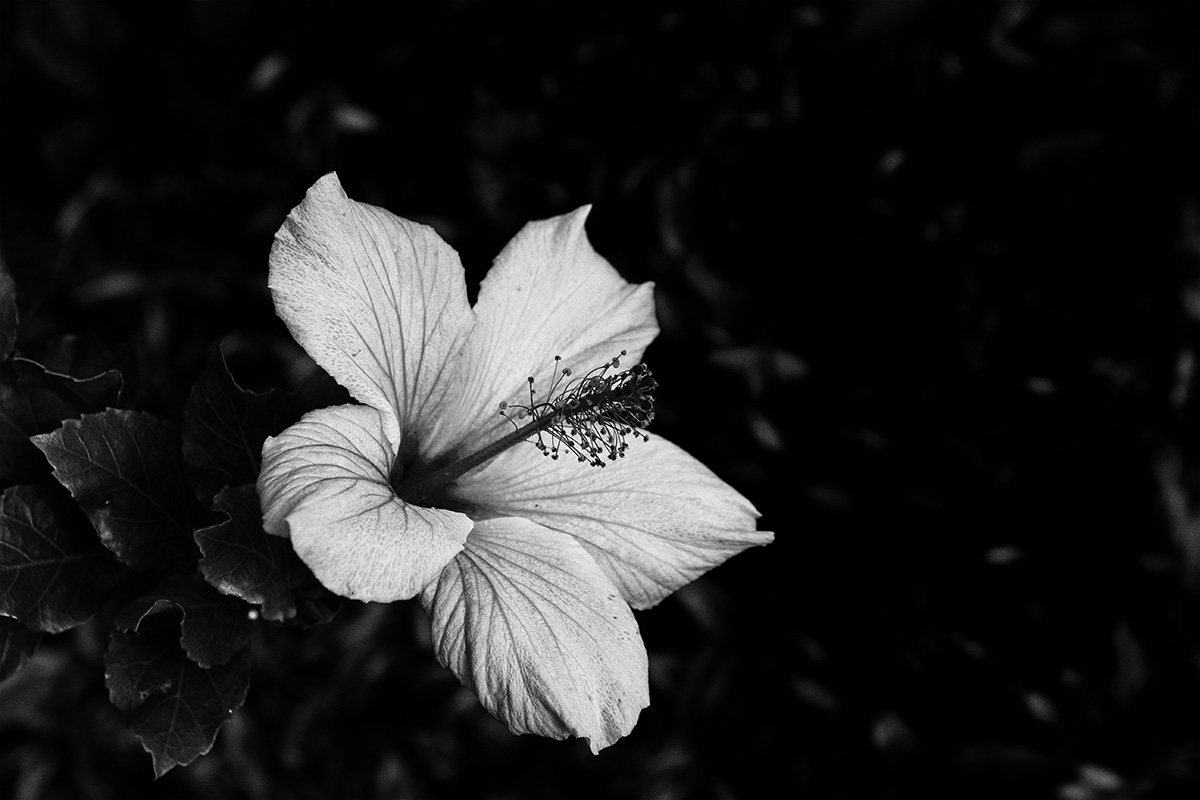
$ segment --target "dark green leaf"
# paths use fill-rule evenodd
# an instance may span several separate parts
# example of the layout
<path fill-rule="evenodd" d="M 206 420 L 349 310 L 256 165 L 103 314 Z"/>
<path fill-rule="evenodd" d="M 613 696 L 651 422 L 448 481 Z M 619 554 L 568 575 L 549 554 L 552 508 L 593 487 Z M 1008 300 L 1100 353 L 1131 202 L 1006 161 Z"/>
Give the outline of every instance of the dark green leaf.
<path fill-rule="evenodd" d="M 132 396 L 136 387 L 142 360 L 136 347 L 130 344 L 115 344 L 102 341 L 94 337 L 83 337 L 67 334 L 40 343 L 32 353 L 26 352 L 26 357 L 39 363 L 49 372 L 65 375 L 97 376 L 111 372 L 120 374 L 120 392 L 117 397 L 99 405 L 81 411 L 99 411 L 110 406 L 120 406 L 123 397 Z"/>
<path fill-rule="evenodd" d="M 33 435 L 54 430 L 64 419 L 77 417 L 85 413 L 100 411 L 116 402 L 122 383 L 120 374 L 114 369 L 84 380 L 49 371 L 36 362 L 17 357 L 9 364 L 0 364 L 0 481 L 11 483 L 30 482 L 47 474 L 46 460 L 29 439 Z"/>
<path fill-rule="evenodd" d="M 14 617 L 35 631 L 55 633 L 70 629 L 86 621 L 103 605 L 108 591 L 119 574 L 119 567 L 99 541 L 93 528 L 59 488 L 51 486 L 26 486 L 11 487 L 0 496 L 0 613 Z"/>
<path fill-rule="evenodd" d="M 164 626 L 151 623 L 150 618 L 162 615 L 164 624 L 172 624 L 181 615 L 179 641 L 188 657 L 202 667 L 209 667 L 225 663 L 250 643 L 250 626 L 246 607 L 238 601 L 221 594 L 193 573 L 172 576 L 161 582 L 151 591 L 133 600 L 120 611 L 114 620 L 116 627 L 129 633 L 145 633 L 148 625 L 156 631 Z"/>
<path fill-rule="evenodd" d="M 4 680 L 20 669 L 32 654 L 39 635 L 11 617 L 0 616 L 0 681 Z"/>
<path fill-rule="evenodd" d="M 256 487 L 250 484 L 245 486 L 224 489 L 216 497 L 213 507 L 229 516 L 225 522 L 196 531 L 195 538 L 203 554 L 199 567 L 206 580 L 222 592 L 260 606 L 263 618 L 278 622 L 296 615 L 296 605 L 290 586 L 294 578 L 308 572 L 287 540 L 267 534 L 263 529 Z"/>
<path fill-rule="evenodd" d="M 51 463 L 56 478 L 69 489 L 98 532 L 102 541 L 122 562 L 137 570 L 180 571 L 192 567 L 197 554 L 192 536 L 192 501 L 184 477 L 177 429 L 145 413 L 123 410 L 111 410 L 66 421 L 59 430 L 32 438 Z"/>
<path fill-rule="evenodd" d="M 0 260 L 0 360 L 5 360 L 12 354 L 17 336 L 18 318 L 14 280 L 4 264 Z"/>
<path fill-rule="evenodd" d="M 183 412 L 182 446 L 185 462 L 194 487 L 202 502 L 207 505 L 222 487 L 253 483 L 258 475 L 263 441 L 297 421 L 303 413 L 299 403 L 290 395 L 278 390 L 261 393 L 250 392 L 239 387 L 230 373 L 222 353 L 218 350 L 211 359 L 207 369 L 194 384 Z"/>
<path fill-rule="evenodd" d="M 0 481 L 7 483 L 27 482 L 44 477 L 49 471 L 44 457 L 28 438 L 39 432 L 37 421 L 24 387 L 19 383 L 11 364 L 0 364 Z"/>
<path fill-rule="evenodd" d="M 177 765 L 187 765 L 210 750 L 220 729 L 244 702 L 250 675 L 249 648 L 244 649 L 223 666 L 203 668 L 187 658 L 176 642 L 166 638 L 126 633 L 114 629 L 105 658 L 105 677 L 111 701 L 125 714 L 128 726 L 152 757 L 155 776 L 160 777 Z"/>
<path fill-rule="evenodd" d="M 88 378 L 81 379 L 52 371 L 32 360 L 18 357 L 13 359 L 12 365 L 20 384 L 25 387 L 26 394 L 40 430 L 52 429 L 61 420 L 86 413 L 102 411 L 117 402 L 122 385 L 122 375 L 116 370 L 108 370 Z"/>

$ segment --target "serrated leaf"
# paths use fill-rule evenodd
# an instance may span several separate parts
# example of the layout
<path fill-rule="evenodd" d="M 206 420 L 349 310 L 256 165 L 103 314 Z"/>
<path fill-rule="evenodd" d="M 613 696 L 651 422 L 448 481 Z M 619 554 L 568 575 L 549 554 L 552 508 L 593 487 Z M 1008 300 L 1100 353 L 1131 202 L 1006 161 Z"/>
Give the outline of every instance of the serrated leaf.
<path fill-rule="evenodd" d="M 132 633 L 144 632 L 148 619 L 158 615 L 172 616 L 181 615 L 179 642 L 188 658 L 204 668 L 226 663 L 250 642 L 250 624 L 244 604 L 218 592 L 198 576 L 193 574 L 172 576 L 159 583 L 154 589 L 130 602 L 115 616 L 114 625 L 119 629 Z"/>
<path fill-rule="evenodd" d="M 56 426 L 59 421 L 69 417 L 77 417 L 84 413 L 99 412 L 116 403 L 122 386 L 122 375 L 114 368 L 87 378 L 78 378 L 52 371 L 37 362 L 16 356 L 11 362 L 19 382 L 23 385 L 39 426 Z"/>
<path fill-rule="evenodd" d="M 244 702 L 250 675 L 250 649 L 243 649 L 226 664 L 210 668 L 201 667 L 187 657 L 176 642 L 158 637 L 136 635 L 114 629 L 105 658 L 105 680 L 112 703 L 125 713 L 128 727 L 152 756 L 155 776 L 160 777 L 177 765 L 187 765 L 210 750 L 220 729 Z"/>
<path fill-rule="evenodd" d="M 39 635 L 13 618 L 5 616 L 0 616 L 0 681 L 5 680 L 21 668 L 33 653 Z"/>
<path fill-rule="evenodd" d="M 54 430 L 64 419 L 77 417 L 85 413 L 101 411 L 117 401 L 122 382 L 120 374 L 113 370 L 83 380 L 50 371 L 36 362 L 17 357 L 8 364 L 0 364 L 0 481 L 15 483 L 31 482 L 48 474 L 46 460 L 30 440 L 33 435 Z"/>
<path fill-rule="evenodd" d="M 0 260 L 0 360 L 7 359 L 12 353 L 15 346 L 18 326 L 18 312 L 16 302 L 15 282 L 3 262 Z"/>
<path fill-rule="evenodd" d="M 208 504 L 221 488 L 254 482 L 258 475 L 263 441 L 297 421 L 303 413 L 297 399 L 279 390 L 257 393 L 242 389 L 232 377 L 222 353 L 218 350 L 212 358 L 206 370 L 194 384 L 184 409 L 182 439 L 184 459 L 193 484 L 202 502 Z"/>
<path fill-rule="evenodd" d="M 124 563 L 137 570 L 186 571 L 194 565 L 197 553 L 192 536 L 192 500 L 184 478 L 177 430 L 169 424 L 143 412 L 112 409 L 65 422 L 59 430 L 31 438 L 52 465 L 54 477 L 70 491 L 99 534 L 101 540 Z"/>
<path fill-rule="evenodd" d="M 0 481 L 7 483 L 17 483 L 35 480 L 48 474 L 49 470 L 45 459 L 29 437 L 39 432 L 35 415 L 27 397 L 25 389 L 19 382 L 10 364 L 0 364 Z"/>
<path fill-rule="evenodd" d="M 0 613 L 16 618 L 33 630 L 52 633 L 64 631 L 83 623 L 101 608 L 120 570 L 110 553 L 101 545 L 93 528 L 61 490 L 51 486 L 24 485 L 10 488 L 0 496 Z"/>
<path fill-rule="evenodd" d="M 227 521 L 195 532 L 195 539 L 203 555 L 198 567 L 206 580 L 221 592 L 260 606 L 262 616 L 268 620 L 281 621 L 295 616 L 297 608 L 291 588 L 292 580 L 308 572 L 287 540 L 266 534 L 263 528 L 256 486 L 252 484 L 224 489 L 216 497 L 213 508 L 228 515 Z"/>
<path fill-rule="evenodd" d="M 100 341 L 95 336 L 83 337 L 67 334 L 39 343 L 35 352 L 25 354 L 27 358 L 37 361 L 47 372 L 73 376 L 98 376 L 108 373 L 117 373 L 120 378 L 120 392 L 115 400 L 110 400 L 86 411 L 100 411 L 107 407 L 119 406 L 123 397 L 132 396 L 136 387 L 141 361 L 136 347 L 129 344 L 113 344 Z"/>

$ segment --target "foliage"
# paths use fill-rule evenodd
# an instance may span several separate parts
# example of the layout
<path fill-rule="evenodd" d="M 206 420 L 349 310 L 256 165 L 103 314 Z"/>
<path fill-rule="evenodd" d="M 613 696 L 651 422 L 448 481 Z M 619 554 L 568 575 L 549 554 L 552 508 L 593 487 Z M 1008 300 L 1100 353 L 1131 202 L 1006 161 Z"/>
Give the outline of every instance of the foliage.
<path fill-rule="evenodd" d="M 98 403 L 116 402 L 121 377 L 114 369 L 83 380 L 52 373 L 37 362 L 13 357 L 10 350 L 3 367 L 14 379 L 15 390 L 2 397 L 1 415 L 45 457 L 13 459 L 4 479 L 14 484 L 0 495 L 0 608 L 4 621 L 1 665 L 7 678 L 31 657 L 35 633 L 63 633 L 102 613 L 111 630 L 103 671 L 110 699 L 152 758 L 156 777 L 209 752 L 219 730 L 244 701 L 250 678 L 250 619 L 261 615 L 278 623 L 297 615 L 293 588 L 315 582 L 286 544 L 263 533 L 253 485 L 228 486 L 231 481 L 253 480 L 263 440 L 297 419 L 304 410 L 300 397 L 279 392 L 256 396 L 235 383 L 219 350 L 194 387 L 185 408 L 183 437 L 171 424 L 144 412 L 115 408 L 84 414 Z M 0 332 L 0 342 L 17 340 L 16 313 L 0 315 L 10 328 Z M 209 499 L 213 511 L 206 515 L 196 498 Z M 57 420 L 61 425 L 49 433 L 35 433 Z"/>

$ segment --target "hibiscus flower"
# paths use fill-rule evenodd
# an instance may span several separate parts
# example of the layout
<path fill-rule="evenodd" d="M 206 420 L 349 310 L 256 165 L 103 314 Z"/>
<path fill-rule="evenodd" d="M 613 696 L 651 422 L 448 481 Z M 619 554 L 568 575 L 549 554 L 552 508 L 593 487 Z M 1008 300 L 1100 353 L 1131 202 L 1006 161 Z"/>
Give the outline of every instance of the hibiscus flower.
<path fill-rule="evenodd" d="M 432 229 L 348 198 L 334 173 L 314 184 L 277 233 L 270 258 L 270 286 L 277 312 L 300 345 L 360 403 L 313 411 L 264 445 L 258 488 L 266 531 L 286 537 L 323 585 L 348 599 L 385 602 L 419 597 L 431 620 L 437 656 L 510 730 L 559 738 L 582 736 L 596 753 L 629 732 L 648 701 L 647 654 L 633 616 L 747 547 L 769 543 L 773 534 L 755 530 L 758 512 L 745 498 L 676 446 L 641 429 L 652 418 L 654 380 L 639 359 L 656 334 L 652 284 L 629 284 L 590 246 L 583 227 L 589 208 L 526 225 L 499 254 L 471 307 L 458 255 Z"/>

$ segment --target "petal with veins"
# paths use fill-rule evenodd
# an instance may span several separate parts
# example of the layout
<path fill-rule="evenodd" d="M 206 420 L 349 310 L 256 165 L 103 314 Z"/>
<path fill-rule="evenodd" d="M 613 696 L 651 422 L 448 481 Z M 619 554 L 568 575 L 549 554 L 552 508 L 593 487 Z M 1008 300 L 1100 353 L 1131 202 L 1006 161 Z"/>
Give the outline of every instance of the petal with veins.
<path fill-rule="evenodd" d="M 751 503 L 690 455 L 666 440 L 652 435 L 648 442 L 631 442 L 625 457 L 598 469 L 569 458 L 549 460 L 531 445 L 521 443 L 478 470 L 462 477 L 452 489 L 454 498 L 468 509 L 483 509 L 492 514 L 522 517 L 574 537 L 583 544 L 633 608 L 649 608 L 676 590 L 745 549 L 773 541 L 773 533 L 755 530 L 758 513 Z"/>
<path fill-rule="evenodd" d="M 296 341 L 355 398 L 385 414 L 385 431 L 393 444 L 423 432 L 431 425 L 446 386 L 448 367 L 468 336 L 474 317 L 467 301 L 462 267 L 456 253 L 430 228 L 400 218 L 383 209 L 348 199 L 334 172 L 317 181 L 277 233 L 270 257 L 270 286 L 278 315 L 284 320 Z"/>
<path fill-rule="evenodd" d="M 262 503 L 264 528 L 270 533 L 290 537 L 297 553 L 325 587 L 341 596 L 360 600 L 387 602 L 416 596 L 461 550 L 473 523 L 461 513 L 406 504 L 395 496 L 387 480 L 393 452 L 383 428 L 383 416 L 371 407 L 344 405 L 310 412 L 299 422 L 265 442 L 258 491 Z"/>
<path fill-rule="evenodd" d="M 586 737 L 595 753 L 627 734 L 648 702 L 647 657 L 632 612 L 584 549 L 572 539 L 523 519 L 499 518 L 477 522 L 464 550 L 422 594 L 422 602 L 431 616 L 438 656 L 493 714 L 517 733 L 532 733 L 555 738 Z"/>
<path fill-rule="evenodd" d="M 652 283 L 630 284 L 589 244 L 584 225 L 590 207 L 586 206 L 571 213 L 525 225 L 497 257 L 483 283 L 474 310 L 477 320 L 456 367 L 454 399 L 432 436 L 421 442 L 421 455 L 431 458 L 466 442 L 471 450 L 508 431 L 497 412 L 499 401 L 528 401 L 528 376 L 535 376 L 538 390 L 545 392 L 554 378 L 554 355 L 563 356 L 559 368 L 570 368 L 578 376 L 627 350 L 627 366 L 637 363 L 647 345 L 657 336 Z"/>

